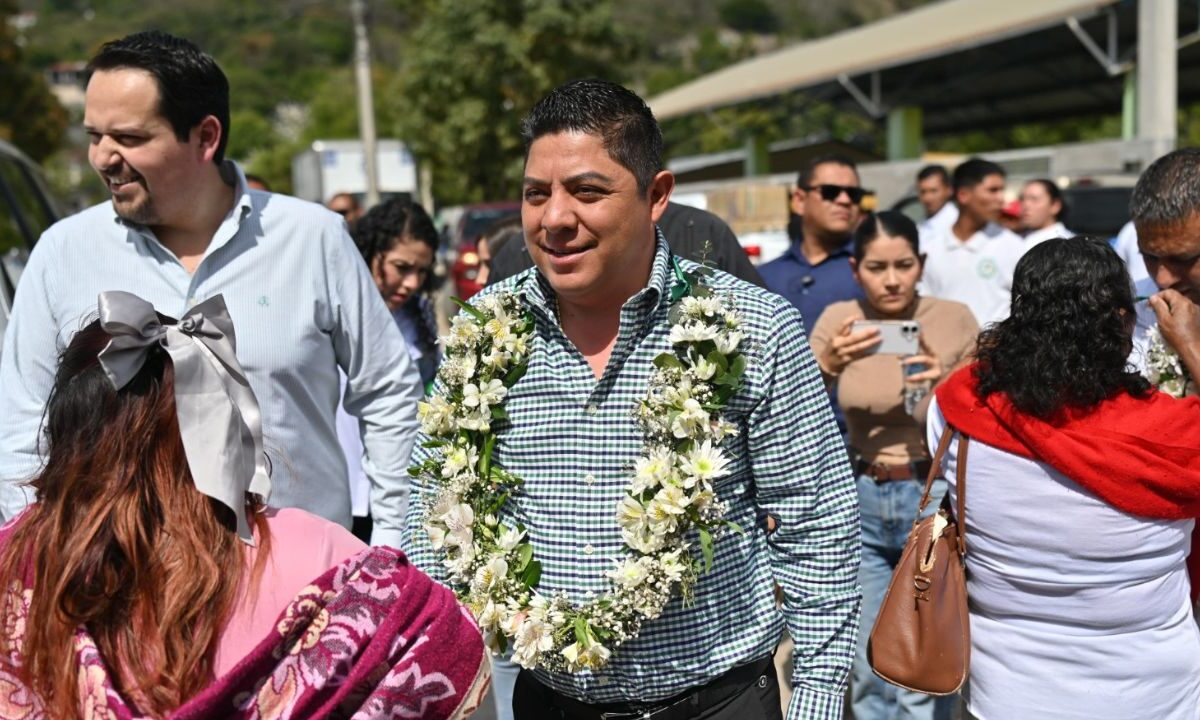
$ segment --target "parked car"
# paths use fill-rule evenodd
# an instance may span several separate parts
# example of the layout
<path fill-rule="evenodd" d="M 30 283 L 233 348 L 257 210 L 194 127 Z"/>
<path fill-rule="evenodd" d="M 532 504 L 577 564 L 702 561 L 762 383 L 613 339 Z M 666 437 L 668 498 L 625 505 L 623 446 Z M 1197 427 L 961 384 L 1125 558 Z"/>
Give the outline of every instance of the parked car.
<path fill-rule="evenodd" d="M 9 319 L 16 287 L 30 251 L 43 231 L 58 219 L 59 213 L 38 166 L 11 144 L 0 140 L 0 337 L 2 337 Z"/>
<path fill-rule="evenodd" d="M 476 282 L 480 265 L 477 249 L 477 241 L 494 223 L 519 215 L 521 207 L 518 202 L 496 202 L 490 203 L 469 204 L 463 207 L 452 238 L 455 255 L 450 274 L 454 284 L 453 290 L 456 296 L 464 300 L 478 292 L 483 287 Z"/>

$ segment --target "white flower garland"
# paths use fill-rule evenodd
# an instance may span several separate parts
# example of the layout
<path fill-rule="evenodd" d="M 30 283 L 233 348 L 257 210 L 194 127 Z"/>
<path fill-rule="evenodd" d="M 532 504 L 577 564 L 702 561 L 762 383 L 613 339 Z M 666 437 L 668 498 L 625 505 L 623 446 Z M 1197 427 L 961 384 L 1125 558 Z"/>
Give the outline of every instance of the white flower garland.
<path fill-rule="evenodd" d="M 1161 391 L 1177 398 L 1182 398 L 1189 392 L 1191 385 L 1191 378 L 1174 349 L 1165 341 L 1157 324 L 1155 324 L 1146 332 L 1149 342 L 1146 359 L 1146 378 Z"/>
<path fill-rule="evenodd" d="M 720 414 L 740 386 L 746 365 L 738 317 L 731 302 L 702 285 L 698 274 L 681 276 L 673 296 L 669 341 L 674 351 L 657 355 L 646 395 L 633 412 L 645 435 L 645 443 L 615 514 L 626 547 L 626 557 L 607 573 L 611 590 L 580 605 L 572 603 L 564 592 L 544 594 L 537 590 L 541 569 L 523 526 L 501 523 L 498 514 L 523 481 L 491 461 L 496 439 L 490 423 L 508 418 L 502 406 L 509 391 L 525 372 L 533 321 L 514 293 L 500 293 L 480 299 L 475 308 L 464 304 L 445 339 L 446 359 L 439 372 L 440 389 L 419 411 L 422 427 L 432 437 L 430 458 L 409 470 L 438 488 L 427 508 L 425 527 L 434 549 L 442 553 L 452 587 L 474 614 L 490 647 L 499 654 L 512 644 L 514 662 L 524 667 L 573 672 L 604 667 L 617 646 L 637 635 L 644 620 L 657 618 L 675 593 L 690 601 L 697 576 L 712 566 L 714 532 L 735 525 L 723 519 L 727 505 L 718 500 L 712 483 L 729 473 L 729 459 L 719 445 L 738 430 Z M 693 537 L 699 546 L 699 558 L 693 555 Z"/>

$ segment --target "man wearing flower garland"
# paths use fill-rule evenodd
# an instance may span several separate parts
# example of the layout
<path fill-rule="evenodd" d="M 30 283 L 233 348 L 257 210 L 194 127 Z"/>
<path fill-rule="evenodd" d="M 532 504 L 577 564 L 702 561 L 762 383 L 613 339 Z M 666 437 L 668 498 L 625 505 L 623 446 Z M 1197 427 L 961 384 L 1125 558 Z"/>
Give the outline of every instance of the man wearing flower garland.
<path fill-rule="evenodd" d="M 522 665 L 512 704 L 517 720 L 552 718 L 776 718 L 781 715 L 772 654 L 785 623 L 796 644 L 790 719 L 839 718 L 855 644 L 860 595 L 856 582 L 860 541 L 856 493 L 843 446 L 796 310 L 780 296 L 673 256 L 656 228 L 675 181 L 662 167 L 662 133 L 644 101 L 618 84 L 584 79 L 558 87 L 537 104 L 523 123 L 526 154 L 522 215 L 527 247 L 537 267 L 484 290 L 454 321 L 435 395 L 421 410 L 426 443 L 418 453 L 406 548 L 413 562 L 454 589 L 476 615 L 489 643 Z M 774 583 L 783 588 L 782 610 L 776 609 Z M 765 533 L 768 515 L 777 529 Z"/>

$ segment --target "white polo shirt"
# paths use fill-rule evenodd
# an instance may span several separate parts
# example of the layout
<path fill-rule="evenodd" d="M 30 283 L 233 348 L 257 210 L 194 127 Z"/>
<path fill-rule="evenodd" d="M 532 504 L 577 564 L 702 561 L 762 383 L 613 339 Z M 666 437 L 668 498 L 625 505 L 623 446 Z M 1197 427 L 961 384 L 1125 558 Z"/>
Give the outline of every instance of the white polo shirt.
<path fill-rule="evenodd" d="M 981 327 L 1009 316 L 1012 279 L 1016 264 L 1028 247 L 1020 236 L 994 223 L 988 225 L 964 242 L 957 239 L 951 227 L 923 236 L 921 250 L 927 255 L 920 291 L 927 296 L 956 301 L 967 305 L 972 311 Z"/>
<path fill-rule="evenodd" d="M 922 241 L 926 236 L 930 236 L 950 227 L 956 222 L 959 214 L 959 209 L 953 200 L 949 200 L 932 216 L 927 218 L 918 224 L 918 229 L 921 235 Z"/>
<path fill-rule="evenodd" d="M 1070 238 L 1076 235 L 1069 230 L 1060 222 L 1056 222 L 1051 225 L 1037 230 L 1031 231 L 1023 237 L 1027 248 L 1031 248 L 1040 243 L 1051 239 Z"/>

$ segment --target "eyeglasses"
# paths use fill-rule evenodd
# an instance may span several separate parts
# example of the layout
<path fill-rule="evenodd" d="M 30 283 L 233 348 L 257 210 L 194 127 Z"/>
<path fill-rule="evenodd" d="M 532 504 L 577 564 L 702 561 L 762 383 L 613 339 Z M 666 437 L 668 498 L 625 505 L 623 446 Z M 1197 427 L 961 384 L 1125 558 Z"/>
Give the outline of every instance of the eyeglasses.
<path fill-rule="evenodd" d="M 845 193 L 851 202 L 856 205 L 860 204 L 868 191 L 860 187 L 846 186 L 831 184 L 820 184 L 803 188 L 807 191 L 819 191 L 822 199 L 829 202 L 835 202 L 842 193 Z"/>

